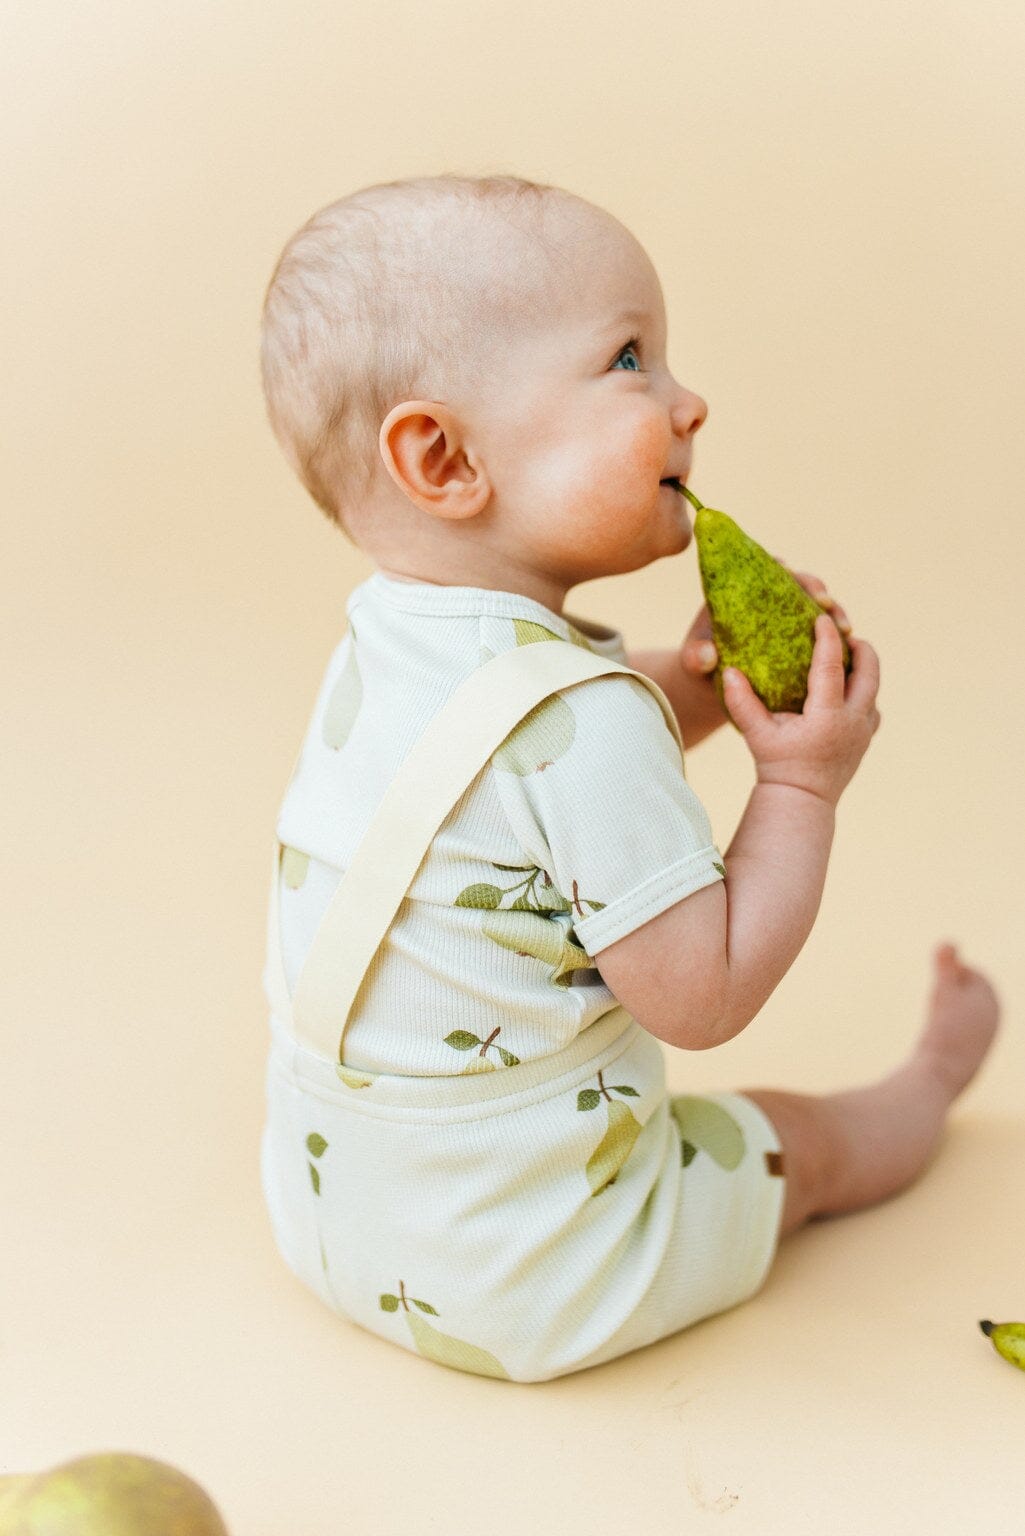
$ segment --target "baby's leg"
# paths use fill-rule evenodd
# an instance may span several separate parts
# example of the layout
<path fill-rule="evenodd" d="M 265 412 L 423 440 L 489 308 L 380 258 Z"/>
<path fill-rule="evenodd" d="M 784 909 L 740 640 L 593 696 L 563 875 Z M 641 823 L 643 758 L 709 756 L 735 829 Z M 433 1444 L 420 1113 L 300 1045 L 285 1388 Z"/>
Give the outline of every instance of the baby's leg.
<path fill-rule="evenodd" d="M 849 1212 L 884 1200 L 911 1184 L 925 1168 L 938 1148 L 949 1107 L 972 1079 L 991 1044 L 998 1026 L 999 1004 L 993 988 L 982 974 L 960 963 L 953 945 L 940 945 L 934 955 L 936 978 L 924 1029 L 907 1059 L 893 1072 L 874 1084 L 832 1095 L 818 1096 L 771 1090 L 739 1090 L 763 1109 L 777 1130 L 782 1147 L 786 1190 L 781 1236 L 796 1229 L 809 1220 Z"/>

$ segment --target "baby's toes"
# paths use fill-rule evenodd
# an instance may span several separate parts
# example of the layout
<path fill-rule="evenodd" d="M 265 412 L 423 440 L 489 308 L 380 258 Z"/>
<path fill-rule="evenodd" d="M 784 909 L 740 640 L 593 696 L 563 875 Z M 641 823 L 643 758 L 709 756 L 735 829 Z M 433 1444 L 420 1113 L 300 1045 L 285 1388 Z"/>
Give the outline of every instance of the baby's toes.
<path fill-rule="evenodd" d="M 962 983 L 974 976 L 981 976 L 981 972 L 976 972 L 962 960 L 955 944 L 947 942 L 938 946 L 933 954 L 938 978 L 945 981 Z"/>

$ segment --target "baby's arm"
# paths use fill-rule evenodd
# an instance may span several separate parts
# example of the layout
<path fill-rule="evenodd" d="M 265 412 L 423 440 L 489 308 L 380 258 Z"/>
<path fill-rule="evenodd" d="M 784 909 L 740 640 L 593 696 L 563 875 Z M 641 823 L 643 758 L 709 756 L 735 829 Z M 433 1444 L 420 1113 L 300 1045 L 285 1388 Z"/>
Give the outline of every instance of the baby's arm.
<path fill-rule="evenodd" d="M 835 807 L 877 728 L 878 657 L 866 642 L 850 640 L 854 666 L 845 688 L 840 636 L 833 621 L 823 616 L 819 623 L 804 713 L 769 713 L 744 678 L 726 688 L 726 703 L 754 758 L 758 777 L 733 841 L 725 854 L 727 878 L 688 896 L 594 957 L 597 968 L 616 997 L 644 1028 L 681 1049 L 706 1049 L 734 1037 L 751 1021 L 792 964 L 808 935 L 819 907 L 835 826 Z"/>

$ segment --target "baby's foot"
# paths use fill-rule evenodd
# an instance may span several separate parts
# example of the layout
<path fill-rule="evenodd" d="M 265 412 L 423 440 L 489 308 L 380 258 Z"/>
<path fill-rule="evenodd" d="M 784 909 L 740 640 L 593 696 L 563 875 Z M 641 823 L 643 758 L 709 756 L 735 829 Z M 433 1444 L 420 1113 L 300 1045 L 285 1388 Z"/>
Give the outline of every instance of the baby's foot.
<path fill-rule="evenodd" d="M 950 1102 L 960 1094 L 975 1075 L 993 1040 L 998 1028 L 1000 1005 L 993 987 L 982 973 L 962 963 L 953 944 L 943 943 L 934 950 L 935 984 L 930 1000 L 927 1021 L 917 1044 L 916 1054 L 920 1063 L 939 1084 Z"/>

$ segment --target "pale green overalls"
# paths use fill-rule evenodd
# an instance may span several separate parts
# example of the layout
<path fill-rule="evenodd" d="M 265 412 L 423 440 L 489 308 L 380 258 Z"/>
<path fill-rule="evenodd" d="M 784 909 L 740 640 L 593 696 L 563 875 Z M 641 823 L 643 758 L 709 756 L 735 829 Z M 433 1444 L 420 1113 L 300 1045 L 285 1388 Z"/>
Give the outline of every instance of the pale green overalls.
<path fill-rule="evenodd" d="M 662 1046 L 618 1005 L 554 1054 L 488 1072 L 422 1077 L 366 1072 L 344 1065 L 343 1036 L 366 973 L 440 825 L 512 730 L 552 693 L 608 673 L 625 673 L 651 689 L 682 752 L 679 730 L 666 695 L 647 676 L 561 639 L 505 651 L 470 673 L 431 720 L 390 784 L 322 919 L 290 1000 L 282 963 L 278 917 L 281 844 L 275 844 L 264 984 L 272 1016 L 261 1174 L 275 1241 L 292 1271 L 338 1314 L 424 1357 L 465 1371 L 523 1382 L 542 1381 L 612 1359 L 749 1298 L 762 1286 L 776 1251 L 784 1191 L 782 1156 L 775 1128 L 757 1105 L 740 1095 L 667 1096 Z"/>

